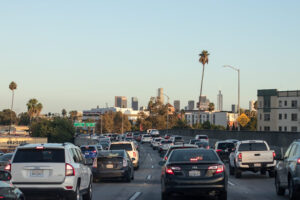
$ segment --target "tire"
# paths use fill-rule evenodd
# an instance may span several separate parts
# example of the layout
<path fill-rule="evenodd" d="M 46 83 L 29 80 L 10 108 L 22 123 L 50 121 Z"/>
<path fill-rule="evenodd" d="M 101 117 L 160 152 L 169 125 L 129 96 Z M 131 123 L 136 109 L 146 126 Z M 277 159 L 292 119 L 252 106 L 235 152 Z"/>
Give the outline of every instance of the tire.
<path fill-rule="evenodd" d="M 129 173 L 126 175 L 125 174 L 124 180 L 125 182 L 130 183 L 131 181 L 131 177 Z"/>
<path fill-rule="evenodd" d="M 289 200 L 297 200 L 299 197 L 299 195 L 298 195 L 296 190 L 294 186 L 294 184 L 292 178 L 289 178 Z"/>
<path fill-rule="evenodd" d="M 132 170 L 132 173 L 131 180 L 134 180 L 134 170 Z"/>
<path fill-rule="evenodd" d="M 275 171 L 273 170 L 269 170 L 268 173 L 270 178 L 274 178 L 275 176 Z"/>
<path fill-rule="evenodd" d="M 161 200 L 168 200 L 169 199 L 167 194 L 164 192 L 162 192 L 161 195 Z"/>
<path fill-rule="evenodd" d="M 225 191 L 223 192 L 221 192 L 218 196 L 218 200 L 227 200 L 227 192 Z"/>
<path fill-rule="evenodd" d="M 260 173 L 262 175 L 266 175 L 266 170 L 261 170 Z"/>
<path fill-rule="evenodd" d="M 79 183 L 76 188 L 76 191 L 68 197 L 68 200 L 80 200 L 80 196 L 81 198 L 80 194 Z"/>
<path fill-rule="evenodd" d="M 242 177 L 242 173 L 241 170 L 240 170 L 237 168 L 235 168 L 234 171 L 235 178 L 241 178 Z"/>
<path fill-rule="evenodd" d="M 285 189 L 280 186 L 280 180 L 279 182 L 277 175 L 275 178 L 275 182 L 276 194 L 280 196 L 283 196 L 285 193 Z"/>
<path fill-rule="evenodd" d="M 93 189 L 92 184 L 92 179 L 91 177 L 88 189 L 88 192 L 87 193 L 83 195 L 83 200 L 92 200 Z"/>
<path fill-rule="evenodd" d="M 234 175 L 234 167 L 232 167 L 229 163 L 229 167 L 230 175 Z"/>

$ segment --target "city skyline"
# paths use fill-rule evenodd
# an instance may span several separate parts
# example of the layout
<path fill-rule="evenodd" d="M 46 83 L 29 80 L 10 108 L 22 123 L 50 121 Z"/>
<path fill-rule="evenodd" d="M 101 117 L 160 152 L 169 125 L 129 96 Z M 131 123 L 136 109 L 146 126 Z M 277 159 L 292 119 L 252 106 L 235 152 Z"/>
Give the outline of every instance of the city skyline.
<path fill-rule="evenodd" d="M 278 90 L 288 90 L 300 84 L 298 77 L 300 70 L 298 66 L 300 59 L 297 53 L 300 49 L 299 29 L 298 25 L 300 1 L 281 2 L 267 1 L 220 2 L 214 1 L 206 2 L 192 1 L 188 3 L 175 1 L 129 2 L 106 2 L 90 1 L 86 3 L 75 1 L 71 4 L 67 2 L 57 1 L 46 2 L 29 0 L 25 2 L 4 1 L 0 3 L 1 18 L 0 22 L 2 43 L 0 47 L 0 70 L 6 74 L 0 80 L 0 110 L 9 108 L 11 95 L 8 85 L 13 80 L 19 85 L 15 93 L 14 111 L 18 113 L 25 111 L 28 99 L 35 98 L 44 105 L 42 113 L 53 112 L 60 113 L 63 108 L 67 110 L 82 110 L 96 106 L 105 107 L 114 105 L 113 96 L 123 94 L 129 97 L 138 96 L 140 105 L 146 105 L 157 88 L 162 87 L 172 102 L 176 99 L 181 101 L 181 105 L 187 105 L 188 100 L 193 99 L 197 101 L 200 91 L 201 65 L 198 61 L 198 54 L 203 50 L 210 52 L 209 62 L 205 70 L 203 94 L 216 104 L 216 94 L 220 89 L 224 95 L 223 110 L 230 110 L 232 104 L 237 104 L 237 75 L 231 70 L 221 67 L 227 64 L 241 69 L 241 108 L 248 108 L 249 100 L 258 98 L 256 93 L 258 89 L 278 88 Z M 201 18 L 206 18 L 202 25 L 198 24 Z M 200 7 L 207 7 L 203 12 L 199 12 Z M 157 10 L 157 2 L 161 6 Z"/>

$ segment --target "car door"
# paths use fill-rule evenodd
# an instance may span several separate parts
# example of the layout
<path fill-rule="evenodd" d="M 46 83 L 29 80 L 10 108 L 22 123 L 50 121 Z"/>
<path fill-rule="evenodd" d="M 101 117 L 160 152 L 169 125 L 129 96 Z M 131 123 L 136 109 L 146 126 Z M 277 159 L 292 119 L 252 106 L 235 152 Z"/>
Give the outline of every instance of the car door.
<path fill-rule="evenodd" d="M 131 159 L 131 158 L 127 152 L 126 151 L 126 155 L 124 155 L 128 158 L 126 158 L 129 166 L 130 166 L 130 170 L 131 174 L 135 172 L 133 172 L 134 170 L 133 163 Z"/>
<path fill-rule="evenodd" d="M 82 170 L 82 175 L 83 187 L 86 188 L 89 186 L 90 180 L 90 175 L 89 170 L 90 170 L 86 164 L 85 159 L 83 155 L 79 149 L 75 149 L 78 157 L 79 159 L 79 161 L 78 162 Z"/>
<path fill-rule="evenodd" d="M 289 171 L 294 178 L 296 172 L 297 171 L 295 171 L 297 163 L 298 158 L 297 154 L 298 156 L 299 146 L 296 142 L 294 146 L 291 150 L 289 158 Z"/>
<path fill-rule="evenodd" d="M 279 168 L 278 173 L 281 184 L 281 185 L 286 186 L 288 185 L 288 176 L 289 160 L 289 156 L 292 149 L 294 148 L 295 144 L 291 144 L 287 151 L 286 152 L 283 159 L 282 168 L 280 165 Z"/>

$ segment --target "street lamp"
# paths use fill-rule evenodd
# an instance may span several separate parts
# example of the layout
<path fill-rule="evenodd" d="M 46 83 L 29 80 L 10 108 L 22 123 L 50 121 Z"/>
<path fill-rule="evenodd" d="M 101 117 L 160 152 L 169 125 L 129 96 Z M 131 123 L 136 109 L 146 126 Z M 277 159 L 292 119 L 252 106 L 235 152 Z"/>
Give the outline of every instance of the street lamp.
<path fill-rule="evenodd" d="M 236 71 L 237 73 L 238 71 L 238 116 L 240 116 L 240 69 L 234 67 L 229 65 L 225 65 L 222 67 L 224 67 L 230 68 Z M 238 129 L 240 132 L 240 127 L 238 123 Z"/>
<path fill-rule="evenodd" d="M 169 96 L 164 93 L 162 94 L 167 97 L 168 101 L 167 108 L 167 135 L 168 133 L 168 128 L 169 114 L 169 106 L 168 108 L 169 100 Z"/>

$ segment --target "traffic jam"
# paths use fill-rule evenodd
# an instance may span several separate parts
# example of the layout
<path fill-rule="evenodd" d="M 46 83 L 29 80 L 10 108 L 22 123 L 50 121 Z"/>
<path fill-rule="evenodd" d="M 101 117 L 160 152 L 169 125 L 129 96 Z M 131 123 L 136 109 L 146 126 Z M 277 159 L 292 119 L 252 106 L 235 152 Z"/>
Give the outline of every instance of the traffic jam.
<path fill-rule="evenodd" d="M 106 199 L 94 196 L 95 190 L 95 184 L 108 181 L 119 182 L 130 184 L 135 178 L 135 173 L 142 169 L 141 160 L 145 160 L 140 152 L 142 148 L 149 148 L 158 155 L 160 160 L 156 165 L 161 168 L 160 179 L 160 200 L 171 200 L 179 196 L 183 197 L 190 196 L 195 198 L 206 197 L 222 200 L 228 199 L 228 184 L 230 176 L 241 180 L 244 173 L 259 173 L 273 179 L 275 191 L 278 196 L 283 196 L 287 193 L 287 198 L 291 200 L 300 199 L 300 140 L 295 140 L 284 154 L 268 145 L 266 141 L 258 140 L 250 140 L 240 141 L 233 139 L 218 141 L 211 145 L 210 138 L 206 135 L 197 135 L 193 138 L 188 138 L 178 135 L 160 134 L 158 130 L 152 129 L 144 133 L 138 132 L 130 132 L 123 134 L 106 134 L 99 136 L 83 136 L 74 143 L 67 143 L 56 144 L 52 143 L 42 144 L 29 144 L 18 146 L 13 153 L 1 153 L 0 160 L 0 199 L 12 199 L 16 200 L 54 198 L 70 200 L 77 200 Z"/>

